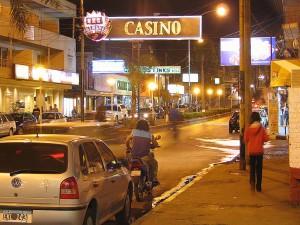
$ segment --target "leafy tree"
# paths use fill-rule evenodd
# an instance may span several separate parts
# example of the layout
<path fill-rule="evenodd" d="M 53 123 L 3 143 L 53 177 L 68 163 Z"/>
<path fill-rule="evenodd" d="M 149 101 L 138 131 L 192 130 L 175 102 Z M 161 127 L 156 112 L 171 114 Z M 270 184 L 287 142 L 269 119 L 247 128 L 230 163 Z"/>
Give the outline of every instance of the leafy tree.
<path fill-rule="evenodd" d="M 137 101 L 138 95 L 140 91 L 140 87 L 143 81 L 147 80 L 148 79 L 153 75 L 143 73 L 138 64 L 141 66 L 150 66 L 148 67 L 154 66 L 158 66 L 159 64 L 158 60 L 151 54 L 142 54 L 139 59 L 138 63 L 132 61 L 129 57 L 125 55 L 121 56 L 118 56 L 118 58 L 123 58 L 129 71 L 128 74 L 128 78 L 131 84 L 132 92 L 132 115 L 134 115 L 136 111 L 137 105 Z"/>
<path fill-rule="evenodd" d="M 194 49 L 196 52 L 196 60 L 195 65 L 199 65 L 200 66 L 200 63 L 203 56 L 204 62 L 204 70 L 205 78 L 207 74 L 213 75 L 217 75 L 220 68 L 220 63 L 219 44 L 212 40 L 205 40 L 204 43 L 198 44 L 195 45 Z M 198 70 L 199 72 L 201 67 L 196 66 Z"/>
<path fill-rule="evenodd" d="M 29 24 L 29 13 L 28 15 L 29 8 L 27 5 L 29 1 L 27 0 L 10 0 L 11 8 L 11 12 L 10 10 L 11 16 L 11 23 L 16 26 L 17 30 L 22 33 L 25 33 L 27 25 Z M 60 1 L 58 0 L 41 0 L 42 2 L 46 4 L 50 4 L 55 7 L 58 8 L 60 7 Z"/>

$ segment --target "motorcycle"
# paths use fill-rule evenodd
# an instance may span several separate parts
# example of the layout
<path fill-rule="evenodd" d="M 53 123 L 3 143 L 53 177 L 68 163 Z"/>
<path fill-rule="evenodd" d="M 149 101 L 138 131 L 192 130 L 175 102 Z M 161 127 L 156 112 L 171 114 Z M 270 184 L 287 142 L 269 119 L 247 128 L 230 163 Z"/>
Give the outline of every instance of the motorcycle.
<path fill-rule="evenodd" d="M 152 192 L 154 187 L 156 186 L 152 180 L 150 178 L 150 170 L 149 166 L 145 163 L 143 161 L 141 158 L 132 158 L 131 156 L 131 152 L 130 150 L 126 150 L 126 157 L 128 161 L 128 168 L 131 174 L 133 185 L 134 183 L 134 188 L 133 188 L 136 200 L 141 203 L 146 196 L 152 196 Z M 154 152 L 152 151 L 156 148 L 151 144 L 151 150 L 150 157 L 154 157 Z M 154 138 L 158 140 L 161 138 L 159 135 Z"/>

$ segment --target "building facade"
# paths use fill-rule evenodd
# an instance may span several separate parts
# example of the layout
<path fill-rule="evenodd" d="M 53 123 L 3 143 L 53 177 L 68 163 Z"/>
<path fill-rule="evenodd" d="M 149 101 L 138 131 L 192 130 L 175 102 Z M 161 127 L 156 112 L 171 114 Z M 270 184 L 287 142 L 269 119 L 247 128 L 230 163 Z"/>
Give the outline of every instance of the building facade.
<path fill-rule="evenodd" d="M 20 33 L 11 22 L 11 6 L 9 0 L 2 0 L 0 4 L 1 17 L 0 18 L 0 111 L 8 112 L 15 111 L 27 111 L 31 112 L 35 105 L 46 110 L 51 106 L 56 104 L 62 113 L 64 110 L 64 91 L 72 88 L 72 85 L 77 84 L 79 80 L 79 76 L 76 72 L 76 46 L 75 39 L 60 34 L 60 18 L 72 18 L 76 17 L 76 5 L 64 0 L 60 0 L 60 8 L 55 8 L 48 4 L 46 6 L 41 0 L 33 0 L 27 1 L 28 13 L 30 20 L 25 33 Z"/>

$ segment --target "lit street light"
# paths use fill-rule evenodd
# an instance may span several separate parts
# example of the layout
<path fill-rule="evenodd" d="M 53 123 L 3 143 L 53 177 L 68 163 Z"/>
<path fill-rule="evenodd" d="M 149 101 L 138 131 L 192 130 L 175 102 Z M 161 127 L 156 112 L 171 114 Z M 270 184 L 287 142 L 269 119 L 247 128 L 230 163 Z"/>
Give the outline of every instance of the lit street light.
<path fill-rule="evenodd" d="M 220 96 L 221 96 L 223 92 L 220 88 L 219 90 L 218 88 L 217 93 L 219 96 L 219 110 L 221 108 L 220 105 Z"/>
<path fill-rule="evenodd" d="M 213 92 L 213 90 L 212 89 L 208 89 L 207 92 L 209 96 L 209 109 L 211 109 L 211 96 Z"/>
<path fill-rule="evenodd" d="M 198 101 L 197 96 L 200 92 L 200 90 L 197 86 L 195 89 L 194 87 L 194 92 L 196 96 L 196 112 L 198 112 Z"/>
<path fill-rule="evenodd" d="M 155 83 L 151 82 L 148 86 L 151 91 L 151 97 L 152 101 L 151 99 L 152 103 L 152 118 L 154 122 L 154 114 L 155 116 L 154 107 L 154 99 L 153 92 L 156 88 L 157 90 L 157 85 Z"/>
<path fill-rule="evenodd" d="M 109 78 L 107 81 L 108 83 L 111 88 L 111 103 L 110 101 L 111 105 L 111 115 L 112 123 L 114 123 L 114 115 L 113 110 L 114 98 L 113 100 L 114 96 L 113 90 L 116 80 L 113 78 Z"/>
<path fill-rule="evenodd" d="M 216 9 L 205 12 L 200 15 L 202 16 L 209 13 L 216 12 L 217 15 L 221 17 L 226 15 L 228 11 L 228 9 L 227 5 L 223 4 L 219 4 L 216 8 Z M 202 52 L 201 61 L 201 88 L 202 90 L 206 89 L 204 87 L 205 80 L 204 75 L 204 64 L 203 66 L 205 59 L 204 55 Z M 202 107 L 202 111 L 205 111 L 205 94 L 206 93 L 202 92 L 201 97 Z M 201 38 L 198 41 L 200 44 L 204 42 L 204 41 L 201 36 Z"/>

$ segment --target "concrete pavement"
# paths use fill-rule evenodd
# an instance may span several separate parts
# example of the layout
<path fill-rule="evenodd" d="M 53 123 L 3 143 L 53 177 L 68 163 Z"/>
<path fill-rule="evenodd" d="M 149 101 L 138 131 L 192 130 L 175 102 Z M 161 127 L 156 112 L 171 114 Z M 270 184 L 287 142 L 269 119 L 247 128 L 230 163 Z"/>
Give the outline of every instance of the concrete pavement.
<path fill-rule="evenodd" d="M 202 176 L 197 177 L 180 191 L 166 200 L 142 217 L 132 223 L 134 225 L 201 225 L 300 225 L 300 206 L 290 205 L 290 186 L 289 175 L 288 152 L 288 140 L 271 140 L 271 145 L 265 152 L 263 171 L 262 192 L 257 192 L 250 189 L 249 180 L 249 169 L 247 165 L 246 170 L 239 170 L 239 161 L 223 164 L 219 164 L 211 168 Z"/>

